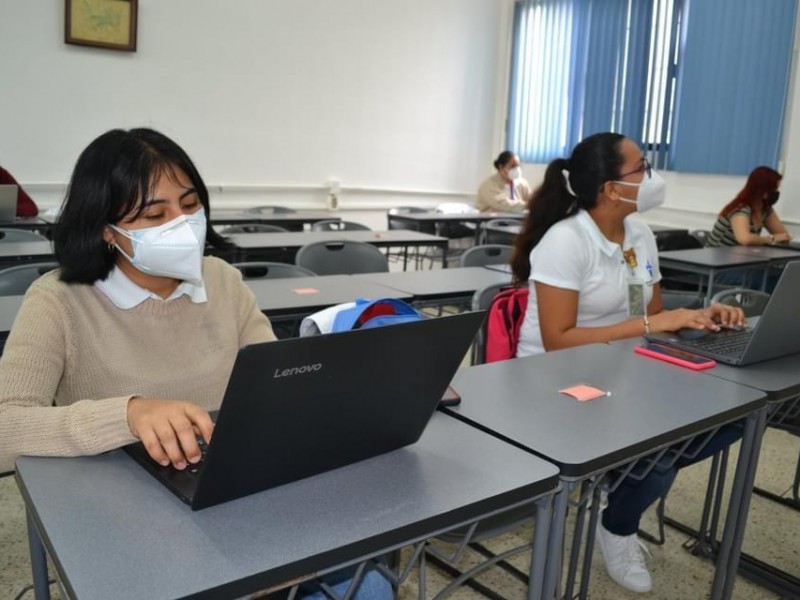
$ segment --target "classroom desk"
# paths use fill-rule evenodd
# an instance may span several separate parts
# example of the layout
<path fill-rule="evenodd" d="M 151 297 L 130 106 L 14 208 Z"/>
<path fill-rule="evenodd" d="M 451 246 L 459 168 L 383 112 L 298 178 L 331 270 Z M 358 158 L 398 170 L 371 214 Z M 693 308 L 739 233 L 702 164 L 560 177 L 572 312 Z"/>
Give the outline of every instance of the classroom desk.
<path fill-rule="evenodd" d="M 37 217 L 17 217 L 12 221 L 0 221 L 0 229 L 7 228 L 34 230 L 45 230 L 49 229 L 49 222 L 43 218 Z"/>
<path fill-rule="evenodd" d="M 340 217 L 324 211 L 306 211 L 302 210 L 292 213 L 251 213 L 243 211 L 212 210 L 209 222 L 213 225 L 234 225 L 257 224 L 266 224 L 280 226 L 292 231 L 303 231 L 305 226 L 321 221 L 331 220 L 340 221 Z"/>
<path fill-rule="evenodd" d="M 70 596 L 83 600 L 238 597 L 267 587 L 281 587 L 375 557 L 511 508 L 536 502 L 538 517 L 546 524 L 557 481 L 557 469 L 549 463 L 437 412 L 418 443 L 374 458 L 194 513 L 121 450 L 93 457 L 69 458 L 19 458 L 16 478 L 26 506 L 37 600 L 49 598 L 44 551 L 48 552 Z M 545 525 L 535 536 L 532 581 L 541 581 L 548 529 Z M 540 598 L 540 588 L 531 584 L 531 598 Z"/>
<path fill-rule="evenodd" d="M 323 276 L 277 279 L 252 279 L 244 281 L 254 292 L 259 309 L 273 320 L 284 320 L 297 319 L 327 307 L 346 302 L 351 302 L 358 298 L 374 299 L 388 297 L 404 300 L 412 300 L 412 294 L 377 283 L 366 277 L 354 275 L 328 275 Z"/>
<path fill-rule="evenodd" d="M 481 224 L 494 219 L 513 219 L 518 220 L 525 217 L 525 213 L 521 212 L 479 212 L 459 214 L 449 213 L 442 213 L 434 211 L 427 212 L 394 214 L 390 216 L 392 220 L 405 223 L 410 226 L 419 229 L 424 224 L 429 224 L 438 225 L 452 223 L 469 223 L 475 225 L 475 244 L 479 244 L 482 230 Z"/>
<path fill-rule="evenodd" d="M 260 260 L 278 260 L 282 262 L 294 262 L 294 256 L 302 246 L 316 242 L 333 242 L 347 240 L 363 242 L 379 247 L 404 247 L 404 264 L 407 264 L 408 247 L 440 247 L 443 255 L 443 266 L 447 266 L 447 254 L 448 242 L 447 238 L 406 230 L 391 230 L 387 231 L 294 232 L 284 233 L 255 233 L 233 234 L 226 236 L 236 247 L 236 260 L 240 262 Z"/>
<path fill-rule="evenodd" d="M 599 484 L 607 476 L 612 492 L 633 466 L 672 465 L 691 439 L 707 439 L 721 426 L 746 417 L 742 458 L 738 462 L 731 501 L 711 598 L 729 598 L 738 559 L 744 523 L 740 513 L 743 503 L 745 516 L 749 494 L 745 493 L 752 449 L 760 443 L 758 420 L 765 402 L 763 392 L 653 360 L 602 343 L 518 359 L 476 366 L 459 371 L 452 384 L 462 397 L 461 405 L 442 410 L 550 461 L 559 466 L 562 491 L 557 493 L 544 597 L 573 597 L 588 500 L 593 494 L 580 588 L 581 597 L 588 595 L 589 575 L 599 503 Z M 567 508 L 571 491 L 581 488 L 566 585 L 562 589 L 560 581 Z M 557 391 L 578 384 L 588 384 L 611 394 L 584 404 Z"/>
<path fill-rule="evenodd" d="M 797 419 L 800 414 L 800 353 L 780 358 L 741 367 L 731 366 L 718 363 L 714 368 L 702 372 L 702 374 L 758 390 L 766 394 L 766 418 L 763 425 L 779 427 L 786 419 Z M 800 597 L 800 573 L 794 575 L 787 573 L 749 555 L 742 553 L 739 570 L 745 576 L 781 595 L 788 597 Z M 754 492 L 795 509 L 800 508 L 797 500 L 800 472 L 798 472 L 793 483 L 794 500 L 788 500 L 755 487 Z M 643 342 L 641 337 L 611 342 L 611 345 L 629 351 Z M 751 461 L 754 472 L 757 464 L 759 448 L 755 448 Z M 721 498 L 707 498 L 708 505 L 721 502 Z M 719 490 L 725 481 L 720 480 L 716 484 Z M 708 531 L 701 525 L 701 535 L 705 535 Z M 713 540 L 715 533 L 712 528 L 710 534 Z M 720 475 L 724 479 L 724 469 Z"/>
<path fill-rule="evenodd" d="M 46 262 L 55 260 L 51 241 L 32 241 L 30 242 L 0 242 L 0 269 L 22 264 L 33 262 Z"/>
<path fill-rule="evenodd" d="M 688 233 L 688 229 L 679 227 L 665 225 L 653 224 L 648 224 L 648 226 L 654 234 L 677 234 Z"/>
<path fill-rule="evenodd" d="M 353 275 L 352 279 L 370 281 L 411 295 L 416 304 L 454 304 L 469 303 L 475 292 L 490 285 L 512 282 L 510 274 L 481 267 L 465 267 L 459 268 L 381 273 L 373 273 Z"/>
<path fill-rule="evenodd" d="M 766 253 L 756 254 L 738 251 L 735 247 L 722 247 L 718 248 L 705 248 L 665 251 L 659 253 L 659 263 L 661 269 L 671 269 L 701 275 L 698 287 L 698 292 L 702 292 L 704 281 L 708 282 L 706 288 L 706 304 L 713 297 L 715 278 L 722 272 L 738 269 L 751 269 L 762 270 L 765 274 L 771 259 Z"/>

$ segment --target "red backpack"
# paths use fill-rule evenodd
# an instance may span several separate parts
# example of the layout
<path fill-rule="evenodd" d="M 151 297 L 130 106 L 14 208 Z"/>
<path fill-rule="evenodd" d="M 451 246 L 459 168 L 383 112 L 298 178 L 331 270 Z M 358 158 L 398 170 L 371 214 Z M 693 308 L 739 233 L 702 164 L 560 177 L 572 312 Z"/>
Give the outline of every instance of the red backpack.
<path fill-rule="evenodd" d="M 525 314 L 528 302 L 529 290 L 528 285 L 504 290 L 497 294 L 490 305 L 487 320 L 485 354 L 485 363 L 510 359 L 515 357 L 518 343 L 520 330 Z"/>

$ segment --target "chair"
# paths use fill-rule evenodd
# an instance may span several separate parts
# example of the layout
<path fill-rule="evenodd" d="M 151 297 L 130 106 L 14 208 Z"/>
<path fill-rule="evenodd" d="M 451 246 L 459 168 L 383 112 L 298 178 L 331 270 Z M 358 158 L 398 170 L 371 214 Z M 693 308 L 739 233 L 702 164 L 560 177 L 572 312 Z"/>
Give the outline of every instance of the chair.
<path fill-rule="evenodd" d="M 492 219 L 484 223 L 482 227 L 482 244 L 494 244 L 513 245 L 522 227 L 522 221 L 515 219 Z"/>
<path fill-rule="evenodd" d="M 243 233 L 256 233 L 289 232 L 289 230 L 279 226 L 268 224 L 243 224 L 241 225 L 230 225 L 220 230 L 220 235 L 225 235 Z"/>
<path fill-rule="evenodd" d="M 310 270 L 319 275 L 367 273 L 376 272 L 388 272 L 388 261 L 382 252 L 376 247 L 366 243 L 348 240 L 317 242 L 305 245 L 298 251 L 295 260 L 295 264 Z"/>
<path fill-rule="evenodd" d="M 33 231 L 11 228 L 0 228 L 0 242 L 23 242 L 48 241 L 47 238 Z"/>
<path fill-rule="evenodd" d="M 46 273 L 58 267 L 58 264 L 54 262 L 42 262 L 40 263 L 30 263 L 18 266 L 15 266 L 0 270 L 0 296 L 6 296 L 23 295 L 34 281 Z"/>
<path fill-rule="evenodd" d="M 251 262 L 232 263 L 232 265 L 241 271 L 244 280 L 261 279 L 272 279 L 315 276 L 315 273 L 305 268 L 295 265 L 285 263 L 273 262 L 260 262 L 255 261 Z"/>
<path fill-rule="evenodd" d="M 347 231 L 370 230 L 370 228 L 362 224 L 350 221 L 336 220 L 324 220 L 316 222 L 311 225 L 311 231 Z"/>
<path fill-rule="evenodd" d="M 769 294 L 761 291 L 744 288 L 733 288 L 717 292 L 711 299 L 711 303 L 720 303 L 742 308 L 746 317 L 758 316 L 761 315 L 769 299 Z"/>
<path fill-rule="evenodd" d="M 510 260 L 513 250 L 512 246 L 497 244 L 486 244 L 473 247 L 464 252 L 460 258 L 460 267 L 466 267 L 483 266 L 495 264 L 507 264 Z"/>
<path fill-rule="evenodd" d="M 262 206 L 252 207 L 245 210 L 246 213 L 255 214 L 287 214 L 296 213 L 297 211 L 293 209 L 287 207 L 270 205 L 264 205 Z"/>
<path fill-rule="evenodd" d="M 710 234 L 710 230 L 703 230 L 697 229 L 699 230 L 692 230 L 688 233 L 699 241 L 704 247 Z"/>

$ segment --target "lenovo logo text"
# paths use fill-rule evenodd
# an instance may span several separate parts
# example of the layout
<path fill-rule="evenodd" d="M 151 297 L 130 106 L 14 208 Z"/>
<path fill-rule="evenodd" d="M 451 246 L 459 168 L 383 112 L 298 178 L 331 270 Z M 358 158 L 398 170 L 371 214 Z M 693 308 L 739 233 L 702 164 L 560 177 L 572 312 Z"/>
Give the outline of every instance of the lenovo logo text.
<path fill-rule="evenodd" d="M 274 372 L 273 378 L 287 377 L 306 374 L 320 371 L 322 368 L 322 363 L 313 363 L 311 364 L 303 365 L 298 367 L 294 367 L 282 369 L 276 368 Z"/>

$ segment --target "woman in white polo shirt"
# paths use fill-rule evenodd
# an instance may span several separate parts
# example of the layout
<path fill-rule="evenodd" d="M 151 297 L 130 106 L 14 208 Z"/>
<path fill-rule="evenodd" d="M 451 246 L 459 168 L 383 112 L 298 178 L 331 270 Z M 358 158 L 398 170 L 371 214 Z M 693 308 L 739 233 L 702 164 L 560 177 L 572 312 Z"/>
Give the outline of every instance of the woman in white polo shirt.
<path fill-rule="evenodd" d="M 556 159 L 548 166 L 543 183 L 531 196 L 528 215 L 516 243 L 512 266 L 516 281 L 531 281 L 529 301 L 520 334 L 517 356 L 525 356 L 568 347 L 638 336 L 649 332 L 670 331 L 686 328 L 719 330 L 720 325 L 744 325 L 742 310 L 716 304 L 704 310 L 662 310 L 658 256 L 654 236 L 646 224 L 626 217 L 662 204 L 665 196 L 665 182 L 653 171 L 634 142 L 617 133 L 599 133 L 586 138 L 575 147 L 569 159 Z M 636 534 L 643 511 L 668 490 L 678 469 L 688 461 L 669 469 L 654 470 L 639 482 L 628 478 L 610 495 L 597 534 L 608 573 L 619 584 L 633 591 L 646 592 L 653 587 Z M 741 427 L 734 425 L 720 430 L 691 463 L 713 454 L 740 437 Z"/>

